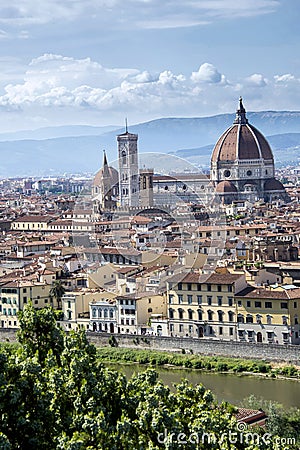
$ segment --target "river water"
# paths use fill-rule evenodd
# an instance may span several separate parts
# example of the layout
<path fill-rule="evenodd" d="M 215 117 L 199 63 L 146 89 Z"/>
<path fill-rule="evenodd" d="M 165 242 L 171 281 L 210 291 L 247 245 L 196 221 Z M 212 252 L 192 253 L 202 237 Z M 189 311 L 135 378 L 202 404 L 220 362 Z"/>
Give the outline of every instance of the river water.
<path fill-rule="evenodd" d="M 175 383 L 179 383 L 182 378 L 186 378 L 193 384 L 202 384 L 213 392 L 218 401 L 227 401 L 238 406 L 242 400 L 252 394 L 258 397 L 278 402 L 286 408 L 292 407 L 296 407 L 300 408 L 300 381 L 294 380 L 275 379 L 253 376 L 213 373 L 202 373 L 201 371 L 184 369 L 169 369 L 158 367 L 154 369 L 159 373 L 159 379 L 165 383 L 171 386 Z M 146 366 L 134 364 L 110 364 L 106 365 L 114 370 L 118 370 L 124 373 L 127 377 L 131 377 L 135 373 L 147 370 Z"/>

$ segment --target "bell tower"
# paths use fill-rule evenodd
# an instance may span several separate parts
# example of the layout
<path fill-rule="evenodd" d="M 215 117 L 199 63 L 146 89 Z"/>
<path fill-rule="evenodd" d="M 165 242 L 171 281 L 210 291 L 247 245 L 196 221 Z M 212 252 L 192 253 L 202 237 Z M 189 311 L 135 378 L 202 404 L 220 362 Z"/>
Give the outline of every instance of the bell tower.
<path fill-rule="evenodd" d="M 127 123 L 126 119 L 126 124 L 125 133 L 121 134 L 117 136 L 118 148 L 119 174 L 119 187 L 120 205 L 122 207 L 137 207 L 139 204 L 139 178 L 138 155 L 137 140 L 138 142 L 138 134 L 128 133 Z"/>

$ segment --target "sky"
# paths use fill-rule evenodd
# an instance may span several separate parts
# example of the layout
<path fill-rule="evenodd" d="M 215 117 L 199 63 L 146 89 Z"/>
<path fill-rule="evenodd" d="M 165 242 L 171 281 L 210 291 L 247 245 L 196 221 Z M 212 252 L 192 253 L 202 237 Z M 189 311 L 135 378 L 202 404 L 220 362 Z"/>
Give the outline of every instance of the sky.
<path fill-rule="evenodd" d="M 275 110 L 300 110 L 300 55 L 299 36 L 300 2 L 295 0 L 126 0 L 12 0 L 8 2 L 0 1 L 0 132 L 14 131 L 52 126 L 79 124 L 99 126 L 124 124 L 126 116 L 129 125 L 164 117 L 200 117 L 236 111 L 239 96 L 243 96 L 245 108 L 250 111 Z"/>

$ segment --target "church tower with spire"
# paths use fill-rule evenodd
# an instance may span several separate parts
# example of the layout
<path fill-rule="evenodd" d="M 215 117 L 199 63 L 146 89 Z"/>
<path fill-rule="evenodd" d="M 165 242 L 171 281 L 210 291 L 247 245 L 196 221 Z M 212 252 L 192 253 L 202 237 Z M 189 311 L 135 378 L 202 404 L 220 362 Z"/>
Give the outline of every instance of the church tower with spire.
<path fill-rule="evenodd" d="M 93 203 L 93 208 L 94 214 L 100 214 L 104 211 L 113 210 L 117 207 L 117 199 L 119 191 L 118 175 L 118 171 L 114 168 L 108 165 L 107 158 L 105 150 L 103 150 L 103 163 L 101 169 L 97 172 L 93 181 L 92 191 Z"/>
<path fill-rule="evenodd" d="M 139 207 L 139 176 L 138 153 L 137 143 L 139 135 L 128 132 L 127 121 L 126 122 L 125 133 L 121 134 L 117 136 L 118 148 L 119 172 L 119 189 L 120 207 Z"/>

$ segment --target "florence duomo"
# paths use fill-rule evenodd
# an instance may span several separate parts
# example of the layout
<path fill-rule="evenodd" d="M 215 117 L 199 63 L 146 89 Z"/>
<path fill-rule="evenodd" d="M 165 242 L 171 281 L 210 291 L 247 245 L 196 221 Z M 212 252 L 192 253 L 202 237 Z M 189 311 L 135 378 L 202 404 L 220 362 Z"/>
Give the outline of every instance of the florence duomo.
<path fill-rule="evenodd" d="M 236 201 L 252 203 L 259 201 L 270 203 L 280 201 L 284 203 L 289 202 L 289 197 L 282 183 L 275 178 L 274 158 L 270 145 L 262 133 L 249 123 L 241 96 L 235 118 L 231 127 L 227 128 L 217 141 L 214 147 L 211 158 L 210 174 L 206 175 L 198 173 L 179 173 L 167 176 L 156 173 L 155 169 L 139 169 L 138 158 L 138 135 L 128 132 L 127 121 L 125 132 L 117 136 L 118 150 L 118 165 L 119 171 L 108 165 L 105 151 L 102 168 L 97 172 L 93 182 L 92 194 L 95 214 L 118 208 L 144 208 L 156 206 L 163 206 L 180 201 L 191 203 L 210 202 L 212 198 L 219 204 L 228 205 Z"/>

